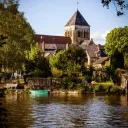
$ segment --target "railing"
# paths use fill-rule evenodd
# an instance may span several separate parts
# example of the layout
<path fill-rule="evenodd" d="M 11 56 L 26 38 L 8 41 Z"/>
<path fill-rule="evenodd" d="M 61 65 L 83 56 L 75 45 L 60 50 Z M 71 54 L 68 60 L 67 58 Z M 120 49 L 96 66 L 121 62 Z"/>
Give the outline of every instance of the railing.
<path fill-rule="evenodd" d="M 50 89 L 54 86 L 60 86 L 62 82 L 62 78 L 29 78 L 28 81 L 28 85 L 33 88 L 38 89 Z"/>

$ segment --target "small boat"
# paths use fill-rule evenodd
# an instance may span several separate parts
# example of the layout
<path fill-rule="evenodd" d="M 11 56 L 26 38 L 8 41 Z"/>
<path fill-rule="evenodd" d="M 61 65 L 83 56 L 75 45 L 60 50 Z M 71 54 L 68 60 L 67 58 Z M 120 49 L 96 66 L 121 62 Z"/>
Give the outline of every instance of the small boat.
<path fill-rule="evenodd" d="M 47 90 L 29 90 L 31 94 L 31 95 L 38 96 L 48 95 L 49 93 L 49 91 Z"/>

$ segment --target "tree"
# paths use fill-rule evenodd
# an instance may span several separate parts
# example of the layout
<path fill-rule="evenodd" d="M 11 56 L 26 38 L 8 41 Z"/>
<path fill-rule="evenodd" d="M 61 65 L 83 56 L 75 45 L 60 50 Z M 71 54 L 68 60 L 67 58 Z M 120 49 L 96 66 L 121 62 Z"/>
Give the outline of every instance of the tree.
<path fill-rule="evenodd" d="M 105 5 L 108 9 L 111 2 L 112 3 L 113 3 L 115 7 L 117 12 L 117 16 L 123 15 L 124 14 L 124 10 L 128 9 L 128 1 L 124 0 L 101 0 L 101 1 L 103 5 L 103 8 Z"/>
<path fill-rule="evenodd" d="M 106 39 L 105 49 L 106 53 L 110 56 L 110 71 L 111 77 L 114 83 L 116 83 L 119 81 L 115 78 L 118 78 L 115 76 L 117 76 L 116 72 L 117 68 L 125 69 L 124 68 L 124 57 L 127 58 L 128 56 L 128 26 L 123 27 L 125 28 L 116 28 L 111 31 L 110 32 L 107 36 Z M 126 58 L 125 60 L 127 60 Z"/>
<path fill-rule="evenodd" d="M 0 34 L 7 37 L 8 38 L 8 42 L 6 45 L 5 44 L 1 50 L 0 48 L 0 59 L 4 69 L 13 69 L 18 70 L 16 69 L 21 69 L 22 65 L 23 64 L 28 53 L 29 52 L 26 52 L 31 50 L 30 46 L 34 44 L 34 32 L 30 25 L 25 18 L 23 13 L 18 11 L 18 7 L 19 5 L 18 0 L 1 0 L 0 3 Z"/>
<path fill-rule="evenodd" d="M 51 68 L 55 67 L 55 68 L 63 70 L 65 69 L 66 60 L 64 58 L 65 51 L 63 50 L 59 51 L 55 56 L 51 56 L 49 60 L 49 61 Z"/>
<path fill-rule="evenodd" d="M 119 54 L 121 54 L 124 56 L 128 56 L 128 26 L 123 27 L 125 28 L 116 28 L 111 31 L 110 32 L 107 36 L 106 39 L 105 50 L 108 55 L 111 56 L 117 55 L 118 56 L 117 59 L 121 59 L 122 58 L 121 55 L 119 57 Z M 119 68 L 121 67 L 116 67 Z"/>
<path fill-rule="evenodd" d="M 86 54 L 82 48 L 76 46 L 72 46 L 74 47 L 71 47 L 67 50 L 63 50 L 59 52 L 54 56 L 50 57 L 50 60 L 49 60 L 51 68 L 55 68 L 54 67 L 58 69 L 63 71 L 64 72 L 70 73 L 73 72 L 82 72 L 84 63 L 85 63 L 85 60 Z"/>
<path fill-rule="evenodd" d="M 38 54 L 32 59 L 34 60 L 29 60 L 29 62 L 25 64 L 28 64 L 26 65 L 25 66 L 28 72 L 28 74 L 34 77 L 47 77 L 53 75 L 51 73 L 51 69 L 49 65 L 49 62 L 44 56 L 41 52 L 36 53 Z"/>

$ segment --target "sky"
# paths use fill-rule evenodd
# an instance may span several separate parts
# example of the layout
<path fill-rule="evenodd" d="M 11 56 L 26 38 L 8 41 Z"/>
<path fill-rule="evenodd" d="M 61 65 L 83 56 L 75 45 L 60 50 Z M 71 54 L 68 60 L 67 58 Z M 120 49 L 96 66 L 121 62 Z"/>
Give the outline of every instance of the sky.
<path fill-rule="evenodd" d="M 113 4 L 111 4 L 109 9 L 108 9 L 101 4 L 101 0 L 20 0 L 20 3 L 19 10 L 25 13 L 25 17 L 30 24 L 34 30 L 36 34 L 55 35 L 64 36 L 64 27 L 65 25 L 76 11 L 77 9 L 77 2 L 79 2 L 78 7 L 78 9 L 81 13 L 90 26 L 91 36 L 96 44 L 105 44 L 105 38 L 108 32 L 115 28 L 121 27 L 128 26 L 128 9 L 125 13 L 125 15 L 118 17 L 116 14 L 116 10 Z"/>

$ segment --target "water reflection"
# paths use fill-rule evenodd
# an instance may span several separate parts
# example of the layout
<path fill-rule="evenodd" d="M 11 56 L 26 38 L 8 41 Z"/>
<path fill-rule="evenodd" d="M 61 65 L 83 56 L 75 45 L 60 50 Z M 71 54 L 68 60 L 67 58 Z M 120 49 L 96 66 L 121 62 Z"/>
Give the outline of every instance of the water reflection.
<path fill-rule="evenodd" d="M 53 94 L 55 95 L 44 96 L 20 95 L 15 95 L 6 96 L 5 100 L 5 104 L 7 108 L 9 111 L 9 127 L 15 128 L 35 128 L 39 127 L 44 128 L 84 128 L 119 128 L 117 127 L 123 128 L 127 128 L 128 126 L 128 96 L 124 95 L 70 95 L 57 95 Z"/>

